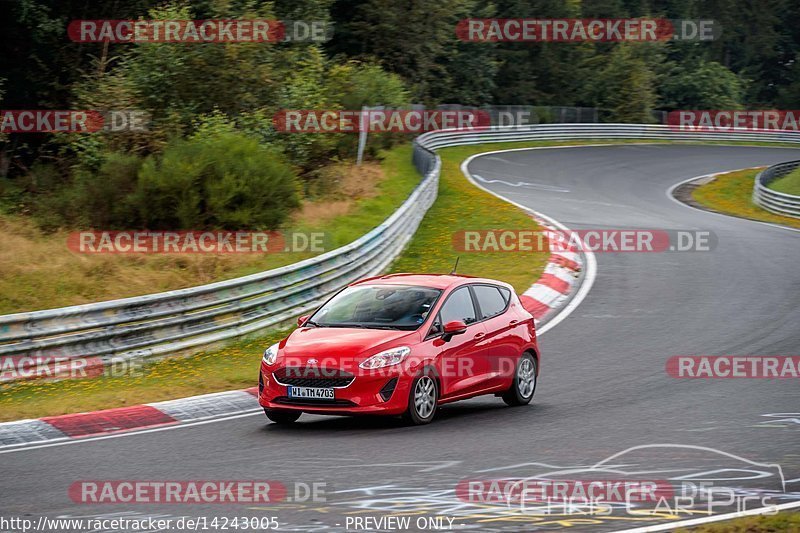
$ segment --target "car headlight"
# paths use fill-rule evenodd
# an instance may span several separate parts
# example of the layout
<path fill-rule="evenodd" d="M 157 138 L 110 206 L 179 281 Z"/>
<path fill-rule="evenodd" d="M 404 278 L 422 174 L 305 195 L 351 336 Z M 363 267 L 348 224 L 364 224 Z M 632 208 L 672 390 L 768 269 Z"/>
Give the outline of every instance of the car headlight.
<path fill-rule="evenodd" d="M 384 351 L 370 357 L 361 363 L 358 367 L 365 369 L 374 369 L 381 368 L 398 364 L 402 362 L 410 352 L 410 347 L 403 346 Z"/>
<path fill-rule="evenodd" d="M 276 361 L 278 353 L 278 343 L 275 343 L 264 351 L 262 359 L 263 362 L 268 365 L 273 365 Z"/>

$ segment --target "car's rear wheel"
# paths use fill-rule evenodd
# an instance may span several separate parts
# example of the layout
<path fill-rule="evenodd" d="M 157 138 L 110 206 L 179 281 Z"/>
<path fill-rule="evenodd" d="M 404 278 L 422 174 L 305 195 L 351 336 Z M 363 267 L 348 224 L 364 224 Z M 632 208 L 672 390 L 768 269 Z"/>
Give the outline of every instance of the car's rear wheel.
<path fill-rule="evenodd" d="M 406 422 L 416 425 L 420 425 L 430 423 L 433 419 L 438 407 L 438 399 L 439 395 L 438 384 L 432 371 L 428 370 L 417 376 L 411 384 L 407 412 L 403 415 Z"/>
<path fill-rule="evenodd" d="M 526 352 L 518 360 L 512 385 L 501 397 L 507 405 L 512 406 L 526 405 L 531 401 L 535 392 L 537 380 L 537 364 L 535 358 L 530 354 Z"/>
<path fill-rule="evenodd" d="M 275 423 L 283 425 L 291 424 L 298 420 L 302 413 L 298 411 L 280 410 L 269 409 L 265 408 L 264 410 L 268 419 Z"/>

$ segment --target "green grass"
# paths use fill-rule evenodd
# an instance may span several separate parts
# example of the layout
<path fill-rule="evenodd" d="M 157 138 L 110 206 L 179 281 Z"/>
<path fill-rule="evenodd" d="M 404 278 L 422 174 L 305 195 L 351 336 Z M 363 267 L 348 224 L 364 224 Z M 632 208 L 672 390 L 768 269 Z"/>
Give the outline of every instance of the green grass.
<path fill-rule="evenodd" d="M 240 340 L 225 347 L 190 357 L 168 359 L 146 365 L 136 375 L 53 382 L 40 381 L 15 384 L 0 385 L 0 421 L 12 420 L 125 406 L 212 392 L 251 387 L 255 385 L 259 360 L 264 348 L 288 334 L 287 330 L 267 334 L 259 338 Z M 576 141 L 557 142 L 498 143 L 445 149 L 440 152 L 443 161 L 439 196 L 405 251 L 392 267 L 392 271 L 450 272 L 455 255 L 461 255 L 459 273 L 491 277 L 510 282 L 519 292 L 525 289 L 539 276 L 547 254 L 521 254 L 504 252 L 473 254 L 456 252 L 452 247 L 452 232 L 464 229 L 517 229 L 536 228 L 535 222 L 516 208 L 472 186 L 460 172 L 460 164 L 467 156 L 492 150 L 559 145 L 575 145 Z M 342 223 L 330 228 L 339 243 L 349 242 L 381 222 L 393 208 L 404 200 L 420 178 L 411 164 L 411 147 L 406 144 L 386 153 L 382 166 L 387 179 L 381 183 L 378 196 L 360 201 L 357 212 L 342 216 Z M 594 141 L 580 144 L 621 143 L 626 141 Z"/>
<path fill-rule="evenodd" d="M 677 529 L 675 533 L 773 533 L 796 532 L 800 531 L 800 513 L 794 512 L 784 512 L 773 515 L 746 517 L 728 521 L 707 524 L 696 528 L 686 529 Z"/>
<path fill-rule="evenodd" d="M 403 203 L 420 181 L 420 177 L 416 172 L 411 161 L 412 145 L 404 145 L 381 153 L 381 167 L 385 177 L 378 185 L 374 196 L 359 200 L 353 209 L 346 214 L 334 218 L 322 226 L 318 224 L 298 225 L 296 229 L 306 231 L 318 231 L 323 228 L 332 238 L 333 247 L 338 247 L 352 242 L 379 225 L 387 218 Z"/>
<path fill-rule="evenodd" d="M 800 227 L 800 219 L 773 214 L 752 203 L 752 195 L 754 179 L 759 170 L 742 170 L 718 175 L 715 180 L 700 186 L 693 191 L 692 198 L 702 205 L 717 211 L 735 216 L 784 225 L 794 227 Z"/>
<path fill-rule="evenodd" d="M 71 252 L 65 245 L 68 231 L 45 235 L 26 217 L 0 215 L 0 273 L 0 314 L 4 314 L 66 306 L 166 291 L 229 279 L 287 265 L 311 257 L 314 253 L 214 254 L 82 254 Z M 329 166 L 334 173 L 339 169 L 353 181 L 369 184 L 365 194 L 342 191 L 336 198 L 315 202 L 316 210 L 294 218 L 290 228 L 302 231 L 322 231 L 328 234 L 326 249 L 341 246 L 359 237 L 384 220 L 407 196 L 419 180 L 410 163 L 411 146 L 407 145 L 388 151 L 382 164 L 383 174 L 374 166 L 366 165 L 358 171 L 345 162 Z M 609 143 L 655 143 L 664 141 L 641 141 L 609 140 L 579 141 L 569 140 L 558 142 L 494 143 L 465 150 L 495 150 L 504 148 Z M 450 256 L 435 264 L 437 268 L 452 260 Z"/>
<path fill-rule="evenodd" d="M 224 348 L 186 358 L 167 359 L 144 366 L 136 375 L 60 381 L 34 381 L 0 386 L 0 420 L 12 420 L 110 408 L 206 393 L 251 387 L 255 385 L 259 360 L 265 347 L 288 334 L 288 330 L 249 340 L 239 341 Z M 518 209 L 472 186 L 461 173 L 458 165 L 469 155 L 486 151 L 486 147 L 461 147 L 442 151 L 443 164 L 438 199 L 426 216 L 406 250 L 393 266 L 393 271 L 450 272 L 456 252 L 452 249 L 451 234 L 461 229 L 495 228 L 500 229 L 537 229 L 536 223 Z M 332 229 L 341 241 L 348 242 L 363 234 L 365 227 L 372 227 L 383 221 L 391 209 L 406 197 L 410 190 L 409 183 L 418 183 L 420 178 L 411 162 L 411 145 L 406 145 L 387 152 L 382 164 L 386 178 L 384 193 L 364 203 L 356 215 L 346 215 L 351 225 Z M 523 291 L 539 276 L 548 255 L 543 253 L 521 255 L 514 253 L 462 254 L 459 271 L 466 274 L 497 278 L 509 282 L 519 291 Z"/>
<path fill-rule="evenodd" d="M 478 146 L 456 147 L 441 150 L 442 166 L 438 198 L 425 217 L 407 249 L 392 267 L 392 272 L 448 273 L 452 268 L 456 257 L 459 256 L 458 272 L 463 274 L 500 279 L 513 285 L 518 292 L 524 292 L 540 274 L 549 254 L 543 252 L 527 253 L 495 252 L 459 252 L 453 248 L 453 234 L 461 230 L 502 229 L 536 230 L 538 226 L 531 218 L 516 207 L 481 190 L 469 183 L 460 171 L 460 164 L 471 155 L 487 151 L 487 145 Z"/>
<path fill-rule="evenodd" d="M 318 254 L 309 252 L 287 252 L 260 254 L 82 254 L 70 251 L 66 245 L 68 230 L 45 235 L 26 217 L 0 215 L 0 273 L 0 314 L 4 314 L 66 306 L 159 292 L 194 286 L 256 273 L 301 261 Z M 358 170 L 346 167 L 354 178 L 365 183 L 364 192 L 353 198 L 345 192 L 333 199 L 315 203 L 313 212 L 299 215 L 289 229 L 308 232 L 325 232 L 325 250 L 345 245 L 377 226 L 404 201 L 419 181 L 410 164 L 410 145 L 387 153 L 383 175 L 376 164 L 366 165 Z"/>
<path fill-rule="evenodd" d="M 106 375 L 94 378 L 54 381 L 38 380 L 0 385 L 0 421 L 6 421 L 128 406 L 207 393 L 256 387 L 260 356 L 265 348 L 287 335 L 291 330 L 284 330 L 256 339 L 239 340 L 221 350 L 207 352 L 184 358 L 171 358 L 153 362 L 127 371 L 116 376 Z"/>
<path fill-rule="evenodd" d="M 776 180 L 769 185 L 769 188 L 779 192 L 800 196 L 800 167 L 792 172 Z"/>

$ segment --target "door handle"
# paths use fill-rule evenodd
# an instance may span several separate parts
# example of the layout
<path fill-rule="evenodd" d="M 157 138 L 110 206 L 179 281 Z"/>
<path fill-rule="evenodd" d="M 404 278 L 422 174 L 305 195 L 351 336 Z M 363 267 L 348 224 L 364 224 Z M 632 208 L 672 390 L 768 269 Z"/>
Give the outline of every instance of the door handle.
<path fill-rule="evenodd" d="M 511 320 L 508 325 L 511 326 L 517 326 L 515 325 L 519 324 L 519 320 Z"/>
<path fill-rule="evenodd" d="M 475 334 L 473 338 L 476 339 L 481 339 L 485 337 L 486 335 L 486 334 L 482 332 L 478 332 L 480 333 Z"/>

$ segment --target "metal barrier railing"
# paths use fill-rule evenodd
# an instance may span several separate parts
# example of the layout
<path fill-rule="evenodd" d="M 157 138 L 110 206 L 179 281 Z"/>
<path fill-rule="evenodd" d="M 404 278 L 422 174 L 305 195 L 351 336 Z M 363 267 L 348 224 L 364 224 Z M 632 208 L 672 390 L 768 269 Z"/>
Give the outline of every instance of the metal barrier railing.
<path fill-rule="evenodd" d="M 738 129 L 728 132 L 692 131 L 683 131 L 673 126 L 636 124 L 551 124 L 528 126 L 493 127 L 482 130 L 466 131 L 445 130 L 426 133 L 417 138 L 418 144 L 429 150 L 458 145 L 488 143 L 493 142 L 575 140 L 586 139 L 599 140 L 630 139 L 702 142 L 729 142 L 733 141 L 752 142 L 771 142 L 800 143 L 800 133 L 793 132 L 761 131 Z"/>
<path fill-rule="evenodd" d="M 788 174 L 800 166 L 800 161 L 791 161 L 774 165 L 767 168 L 758 174 L 755 179 L 752 198 L 754 203 L 769 211 L 780 215 L 800 218 L 800 196 L 780 192 L 769 188 L 769 184 L 779 178 Z"/>
<path fill-rule="evenodd" d="M 661 125 L 611 124 L 594 124 L 556 124 L 529 126 L 509 126 L 469 132 L 441 131 L 426 133 L 417 138 L 417 148 L 429 151 L 450 146 L 515 141 L 543 141 L 584 139 L 599 140 L 631 139 L 673 141 L 729 142 L 733 141 L 756 142 L 800 143 L 800 132 L 757 131 L 742 129 L 727 132 L 693 131 L 682 131 L 672 126 Z M 800 197 L 772 190 L 766 186 L 774 180 L 789 173 L 800 165 L 800 161 L 791 161 L 771 166 L 756 177 L 754 185 L 753 200 L 756 204 L 772 212 L 787 216 L 800 217 Z"/>
<path fill-rule="evenodd" d="M 423 134 L 414 141 L 413 164 L 424 177 L 402 206 L 379 226 L 352 243 L 314 258 L 276 269 L 239 278 L 196 287 L 143 296 L 48 310 L 0 316 L 0 364 L 10 358 L 33 366 L 49 364 L 52 360 L 94 357 L 104 364 L 132 358 L 157 357 L 178 352 L 197 351 L 213 343 L 267 329 L 315 308 L 331 295 L 352 281 L 384 271 L 399 254 L 414 233 L 437 194 L 441 160 L 434 150 L 448 146 L 513 141 L 603 139 L 645 139 L 687 141 L 713 141 L 800 142 L 800 133 L 740 132 L 720 134 L 678 132 L 659 125 L 603 124 L 551 124 L 495 128 L 479 131 L 440 131 Z"/>
<path fill-rule="evenodd" d="M 353 281 L 383 272 L 399 254 L 414 233 L 437 196 L 439 169 L 434 161 L 419 184 L 402 205 L 379 226 L 352 243 L 316 257 L 283 267 L 248 276 L 196 287 L 143 296 L 56 309 L 0 316 L 0 363 L 11 357 L 16 368 L 43 367 L 65 359 L 94 358 L 104 366 L 125 359 L 154 357 L 177 352 L 196 351 L 213 343 L 259 331 L 282 323 L 317 307 L 334 293 Z M 1 379 L 7 381 L 18 379 L 19 373 L 11 373 Z"/>

